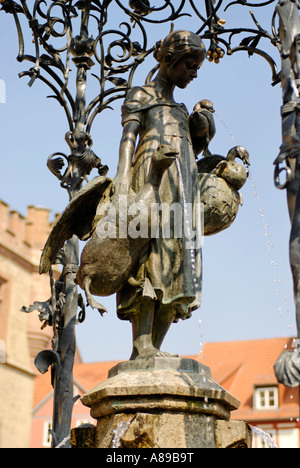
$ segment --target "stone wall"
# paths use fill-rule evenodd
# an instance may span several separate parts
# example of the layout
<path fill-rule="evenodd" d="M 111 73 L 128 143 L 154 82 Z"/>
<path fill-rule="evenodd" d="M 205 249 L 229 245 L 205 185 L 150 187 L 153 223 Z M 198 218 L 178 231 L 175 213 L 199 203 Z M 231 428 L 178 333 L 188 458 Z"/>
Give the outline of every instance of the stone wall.
<path fill-rule="evenodd" d="M 0 448 L 19 447 L 25 448 L 29 446 L 35 371 L 33 364 L 33 360 L 38 351 L 48 346 L 51 336 L 51 329 L 42 331 L 37 312 L 28 315 L 19 311 L 23 305 L 27 307 L 35 301 L 46 301 L 50 296 L 49 276 L 39 276 L 38 269 L 41 252 L 51 228 L 48 209 L 30 206 L 25 216 L 13 210 L 4 202 L 0 200 L 0 337 L 1 343 L 0 384 Z"/>

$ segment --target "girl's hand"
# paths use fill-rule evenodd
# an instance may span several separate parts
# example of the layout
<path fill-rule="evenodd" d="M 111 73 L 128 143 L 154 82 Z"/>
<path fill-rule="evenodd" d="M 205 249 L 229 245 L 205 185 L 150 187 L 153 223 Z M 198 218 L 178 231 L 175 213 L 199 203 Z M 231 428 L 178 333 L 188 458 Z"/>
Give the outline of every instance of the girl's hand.
<path fill-rule="evenodd" d="M 127 195 L 129 191 L 131 183 L 131 177 L 130 173 L 122 174 L 118 172 L 116 176 L 113 181 L 113 190 L 114 194 L 123 195 Z"/>

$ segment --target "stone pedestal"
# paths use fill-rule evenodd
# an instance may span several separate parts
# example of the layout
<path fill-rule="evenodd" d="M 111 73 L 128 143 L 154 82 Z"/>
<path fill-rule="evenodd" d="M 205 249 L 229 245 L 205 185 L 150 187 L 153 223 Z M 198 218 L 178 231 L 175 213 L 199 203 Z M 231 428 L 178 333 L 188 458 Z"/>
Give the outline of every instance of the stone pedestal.
<path fill-rule="evenodd" d="M 98 421 L 95 438 L 95 448 L 209 448 L 224 447 L 229 439 L 231 445 L 243 443 L 247 429 L 236 425 L 234 421 L 224 426 L 218 422 L 229 421 L 231 412 L 239 407 L 239 401 L 220 386 L 212 380 L 210 369 L 194 360 L 175 358 L 151 358 L 121 363 L 111 369 L 107 380 L 81 398 L 82 403 L 91 408 L 91 415 Z M 224 429 L 227 434 L 227 438 L 221 433 Z"/>

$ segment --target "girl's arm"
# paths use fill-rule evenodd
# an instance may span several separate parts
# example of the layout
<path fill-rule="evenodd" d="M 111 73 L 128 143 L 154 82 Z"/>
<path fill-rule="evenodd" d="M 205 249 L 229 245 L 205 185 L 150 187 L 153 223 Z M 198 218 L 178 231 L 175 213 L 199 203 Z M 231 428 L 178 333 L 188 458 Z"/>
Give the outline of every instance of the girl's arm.
<path fill-rule="evenodd" d="M 136 141 L 139 130 L 140 124 L 136 121 L 130 121 L 125 125 L 120 145 L 119 156 L 119 162 L 116 176 L 114 179 L 113 184 L 115 193 L 123 194 L 127 194 L 129 190 L 131 183 L 131 167 L 133 158 L 135 151 Z"/>

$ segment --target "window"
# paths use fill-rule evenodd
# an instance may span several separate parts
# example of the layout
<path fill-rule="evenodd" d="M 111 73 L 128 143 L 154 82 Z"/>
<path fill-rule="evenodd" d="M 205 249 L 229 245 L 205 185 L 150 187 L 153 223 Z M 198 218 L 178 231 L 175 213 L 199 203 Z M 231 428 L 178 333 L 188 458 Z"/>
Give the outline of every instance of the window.
<path fill-rule="evenodd" d="M 0 333 L 0 338 L 4 340 L 6 339 L 6 332 L 8 320 L 9 302 L 9 282 L 0 276 L 0 320 L 1 324 Z"/>
<path fill-rule="evenodd" d="M 298 428 L 294 425 L 284 424 L 278 424 L 278 432 L 279 448 L 299 448 L 298 432 Z"/>
<path fill-rule="evenodd" d="M 50 421 L 46 421 L 44 424 L 43 442 L 43 447 L 51 447 L 52 437 L 50 433 L 50 431 L 52 428 L 52 422 Z"/>
<path fill-rule="evenodd" d="M 259 387 L 255 389 L 254 396 L 254 407 L 257 409 L 274 409 L 278 408 L 278 388 L 274 386 L 275 387 Z"/>

